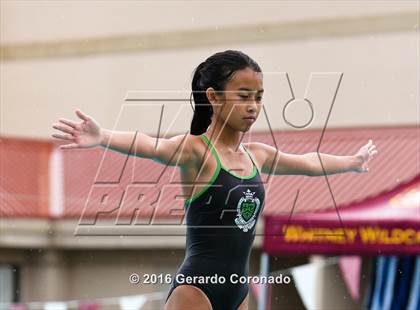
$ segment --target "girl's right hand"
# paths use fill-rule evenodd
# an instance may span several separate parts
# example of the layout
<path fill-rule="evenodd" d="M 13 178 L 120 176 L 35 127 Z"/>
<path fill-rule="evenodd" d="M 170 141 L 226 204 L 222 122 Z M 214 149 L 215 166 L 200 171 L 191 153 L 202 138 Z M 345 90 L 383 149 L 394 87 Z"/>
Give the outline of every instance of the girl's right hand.
<path fill-rule="evenodd" d="M 82 120 L 80 123 L 76 123 L 70 120 L 62 118 L 58 119 L 61 124 L 54 123 L 52 127 L 63 132 L 59 134 L 52 134 L 52 137 L 71 142 L 72 143 L 61 145 L 60 144 L 60 148 L 64 149 L 79 148 L 89 148 L 97 146 L 101 143 L 102 139 L 102 130 L 99 124 L 91 117 L 87 115 L 80 110 L 76 109 L 75 114 Z"/>

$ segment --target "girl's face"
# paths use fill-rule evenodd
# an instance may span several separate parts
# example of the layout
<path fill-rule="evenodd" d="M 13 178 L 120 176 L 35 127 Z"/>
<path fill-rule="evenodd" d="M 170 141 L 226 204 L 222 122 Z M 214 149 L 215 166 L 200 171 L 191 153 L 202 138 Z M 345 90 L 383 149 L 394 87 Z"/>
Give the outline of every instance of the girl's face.
<path fill-rule="evenodd" d="M 261 72 L 256 72 L 250 68 L 247 68 L 242 70 L 237 71 L 233 74 L 231 79 L 226 85 L 224 93 L 220 96 L 213 97 L 215 100 L 213 106 L 213 118 L 216 118 L 228 127 L 236 131 L 244 132 L 248 131 L 259 115 L 262 106 L 263 84 L 263 77 Z"/>

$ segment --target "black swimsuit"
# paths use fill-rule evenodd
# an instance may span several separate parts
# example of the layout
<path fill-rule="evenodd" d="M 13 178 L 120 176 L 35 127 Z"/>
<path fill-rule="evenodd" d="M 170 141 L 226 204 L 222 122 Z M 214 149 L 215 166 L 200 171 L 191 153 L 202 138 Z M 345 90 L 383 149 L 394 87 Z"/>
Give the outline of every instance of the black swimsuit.
<path fill-rule="evenodd" d="M 248 294 L 249 282 L 241 283 L 237 281 L 243 276 L 248 276 L 249 269 L 249 258 L 255 234 L 257 219 L 263 208 L 265 193 L 259 172 L 250 154 L 247 152 L 253 163 L 253 170 L 250 176 L 238 176 L 229 171 L 222 165 L 215 149 L 206 134 L 200 135 L 210 148 L 217 161 L 217 168 L 209 183 L 185 202 L 187 230 L 186 243 L 186 255 L 173 280 L 166 301 L 177 286 L 184 284 L 196 286 L 202 290 L 210 300 L 213 310 L 236 310 Z M 187 276 L 200 276 L 191 283 L 184 282 Z M 215 283 L 210 280 L 211 275 L 219 280 Z M 224 277 L 226 282 L 222 283 Z"/>

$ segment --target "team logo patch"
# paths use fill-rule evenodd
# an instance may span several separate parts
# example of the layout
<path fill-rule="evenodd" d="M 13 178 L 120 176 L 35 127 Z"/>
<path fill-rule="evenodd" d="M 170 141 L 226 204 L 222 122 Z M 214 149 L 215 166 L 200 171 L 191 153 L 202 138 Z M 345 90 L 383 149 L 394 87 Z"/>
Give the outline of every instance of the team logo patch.
<path fill-rule="evenodd" d="M 237 216 L 235 222 L 239 228 L 246 232 L 251 229 L 254 225 L 256 221 L 256 216 L 260 206 L 260 200 L 256 197 L 254 197 L 255 192 L 251 192 L 248 188 L 247 191 L 242 193 L 245 195 L 240 199 L 237 205 Z"/>

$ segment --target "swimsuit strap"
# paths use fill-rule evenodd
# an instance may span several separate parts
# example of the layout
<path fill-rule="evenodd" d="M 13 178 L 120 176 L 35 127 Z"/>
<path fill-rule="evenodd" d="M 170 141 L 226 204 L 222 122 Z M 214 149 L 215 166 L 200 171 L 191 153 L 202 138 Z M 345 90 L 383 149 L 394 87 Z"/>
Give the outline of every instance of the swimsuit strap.
<path fill-rule="evenodd" d="M 215 148 L 211 142 L 204 133 L 202 134 L 201 135 L 202 138 L 210 148 L 216 159 L 219 166 L 220 165 L 221 167 L 221 162 L 219 157 Z"/>
<path fill-rule="evenodd" d="M 254 166 L 257 167 L 254 160 L 253 159 L 253 158 L 244 145 L 241 143 L 242 146 L 250 158 Z"/>

